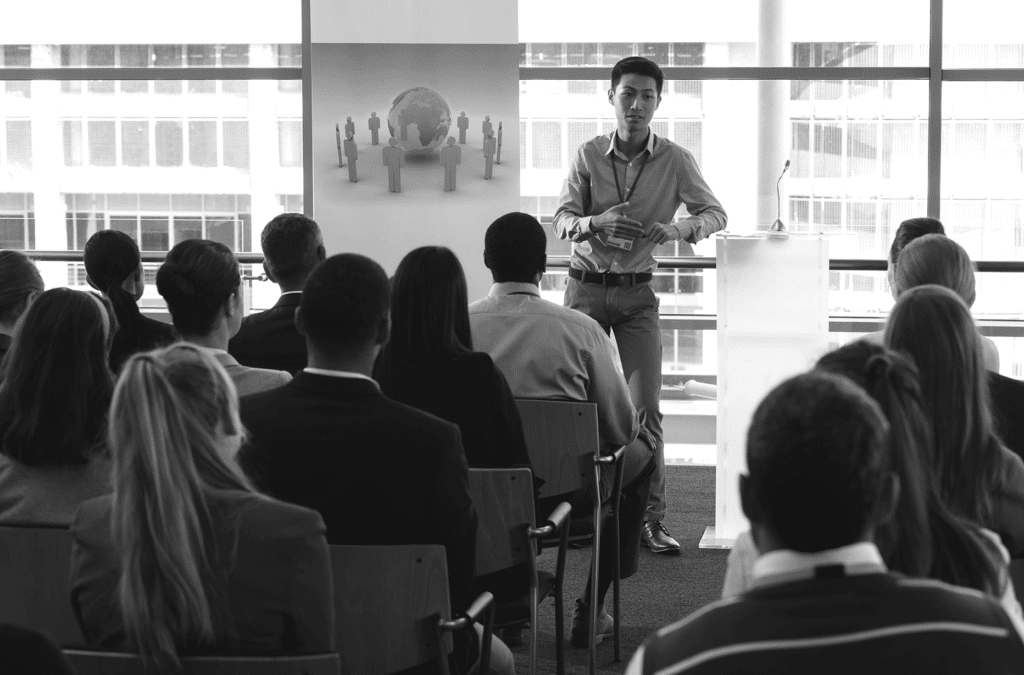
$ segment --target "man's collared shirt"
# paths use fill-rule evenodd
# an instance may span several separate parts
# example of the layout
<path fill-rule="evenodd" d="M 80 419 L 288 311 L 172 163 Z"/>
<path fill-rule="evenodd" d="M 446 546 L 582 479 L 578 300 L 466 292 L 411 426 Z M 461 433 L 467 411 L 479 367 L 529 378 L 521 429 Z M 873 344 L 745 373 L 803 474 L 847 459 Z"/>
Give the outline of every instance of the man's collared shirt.
<path fill-rule="evenodd" d="M 564 183 L 552 226 L 559 238 L 572 240 L 572 266 L 591 272 L 653 272 L 657 266 L 653 254 L 656 245 L 650 239 L 640 238 L 633 241 L 632 250 L 628 251 L 607 244 L 607 235 L 594 235 L 590 230 L 590 219 L 621 203 L 621 197 L 633 190 L 625 215 L 642 223 L 646 231 L 656 223 L 668 225 L 674 222 L 679 205 L 685 205 L 690 216 L 681 221 L 691 224 L 694 233 L 685 240 L 683 253 L 692 254 L 691 245 L 726 227 L 726 213 L 705 181 L 691 153 L 672 141 L 656 136 L 653 131 L 649 133 L 647 147 L 630 162 L 616 147 L 613 140 L 617 132 L 596 137 L 580 146 Z M 621 194 L 616 190 L 616 170 Z M 637 180 L 642 165 L 643 172 Z"/>
<path fill-rule="evenodd" d="M 326 369 L 310 367 L 305 367 L 302 372 L 318 375 L 331 377 L 353 379 L 363 379 L 371 382 L 379 389 L 378 383 L 370 377 L 364 374 L 355 372 Z"/>
<path fill-rule="evenodd" d="M 518 398 L 556 399 L 595 402 L 598 408 L 599 434 L 603 445 L 617 447 L 633 442 L 639 431 L 638 415 L 632 405 L 623 375 L 616 367 L 613 344 L 596 321 L 582 313 L 542 299 L 535 284 L 509 282 L 493 285 L 488 296 L 471 304 L 469 314 L 474 348 L 490 355 L 507 380 L 513 395 Z"/>
<path fill-rule="evenodd" d="M 806 553 L 789 550 L 777 550 L 760 555 L 754 563 L 753 574 L 753 587 L 779 584 L 804 579 L 813 578 L 820 570 L 828 568 L 842 568 L 842 573 L 848 576 L 860 574 L 884 573 L 887 569 L 875 544 L 868 542 L 859 542 L 847 546 L 814 553 Z"/>

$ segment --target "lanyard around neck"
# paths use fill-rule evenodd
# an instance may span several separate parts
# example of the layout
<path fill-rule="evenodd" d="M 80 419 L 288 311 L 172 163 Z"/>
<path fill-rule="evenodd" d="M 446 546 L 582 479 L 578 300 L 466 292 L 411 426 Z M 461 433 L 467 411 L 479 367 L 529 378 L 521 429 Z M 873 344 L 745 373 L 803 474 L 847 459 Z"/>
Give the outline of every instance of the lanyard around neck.
<path fill-rule="evenodd" d="M 610 155 L 617 193 L 620 199 L 620 204 L 628 202 L 636 188 L 638 184 L 650 155 L 649 153 L 645 154 L 636 177 L 633 183 L 623 197 L 621 185 L 618 178 L 616 164 L 616 156 L 614 146 Z M 628 169 L 628 164 L 624 173 L 624 182 Z"/>

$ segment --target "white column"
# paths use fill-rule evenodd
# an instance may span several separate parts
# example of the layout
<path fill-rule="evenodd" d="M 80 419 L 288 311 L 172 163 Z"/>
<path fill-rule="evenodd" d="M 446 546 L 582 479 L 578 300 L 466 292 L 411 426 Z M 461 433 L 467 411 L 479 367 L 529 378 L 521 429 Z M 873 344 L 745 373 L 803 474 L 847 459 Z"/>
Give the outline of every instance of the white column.
<path fill-rule="evenodd" d="M 62 132 L 58 115 L 61 83 L 57 81 L 32 81 L 31 88 L 32 193 L 34 202 L 35 232 L 35 249 L 40 250 L 67 250 L 66 221 L 66 208 L 60 188 L 60 177 L 63 173 Z M 37 264 L 47 289 L 67 285 L 68 278 L 67 273 L 68 263 L 52 262 L 42 262 Z M 59 47 L 51 45 L 32 45 L 32 67 L 59 67 Z"/>
<path fill-rule="evenodd" d="M 758 85 L 758 121 L 757 230 L 767 229 L 777 217 L 778 201 L 776 191 L 776 184 L 790 150 L 791 126 L 788 115 L 790 81 L 760 81 Z M 757 59 L 760 67 L 782 67 L 792 65 L 792 50 L 787 31 L 786 12 L 787 0 L 759 0 Z M 788 225 L 788 195 L 784 179 L 781 186 L 781 219 Z"/>

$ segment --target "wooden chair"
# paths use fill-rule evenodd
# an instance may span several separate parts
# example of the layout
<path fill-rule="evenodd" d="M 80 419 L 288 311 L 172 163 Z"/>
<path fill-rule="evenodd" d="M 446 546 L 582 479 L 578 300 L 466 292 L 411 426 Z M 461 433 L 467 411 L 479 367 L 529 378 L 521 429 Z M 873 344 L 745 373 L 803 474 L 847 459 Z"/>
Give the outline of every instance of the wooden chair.
<path fill-rule="evenodd" d="M 587 600 L 591 609 L 590 618 L 589 673 L 596 675 L 597 584 L 601 546 L 600 525 L 604 517 L 612 517 L 614 522 L 612 547 L 620 551 L 618 515 L 622 480 L 622 448 L 612 455 L 601 456 L 596 404 L 587 402 L 527 399 L 516 399 L 523 426 L 529 455 L 535 473 L 545 481 L 540 494 L 541 498 L 570 493 L 589 485 L 595 498 L 590 513 L 573 514 L 571 533 L 592 532 L 593 540 L 591 597 Z M 613 576 L 614 660 L 620 661 L 620 560 L 615 555 Z M 612 494 L 608 504 L 602 506 L 600 496 L 600 467 L 605 464 L 615 465 Z"/>
<path fill-rule="evenodd" d="M 221 656 L 185 657 L 181 659 L 183 675 L 339 675 L 341 671 L 337 653 L 327 654 L 280 656 Z M 79 675 L 149 675 L 141 658 L 134 654 L 65 649 L 64 654 Z"/>
<path fill-rule="evenodd" d="M 58 527 L 0 526 L 0 623 L 16 624 L 43 632 L 58 646 L 79 646 L 85 643 L 71 604 L 69 582 L 72 538 L 69 529 Z"/>
<path fill-rule="evenodd" d="M 535 520 L 532 472 L 527 468 L 469 468 L 469 493 L 476 508 L 478 519 L 476 558 L 476 569 L 478 576 L 500 571 L 523 563 L 527 563 L 530 585 L 527 616 L 522 615 L 519 602 L 496 606 L 495 628 L 516 627 L 530 621 L 529 674 L 537 675 L 537 657 L 539 606 L 549 596 L 554 595 L 557 675 L 564 675 L 564 630 L 563 585 L 565 559 L 571 516 L 571 506 L 566 502 L 560 503 L 541 527 L 534 527 Z M 556 535 L 559 541 L 555 575 L 537 570 L 535 540 Z"/>
<path fill-rule="evenodd" d="M 480 622 L 483 626 L 478 673 L 489 673 L 491 636 L 493 631 L 494 606 L 492 593 L 482 593 L 466 612 L 451 621 L 445 618 L 451 616 L 445 548 L 440 545 L 401 545 L 387 546 L 331 545 L 331 553 L 335 592 L 336 624 L 336 643 L 343 672 L 361 675 L 386 675 L 437 659 L 441 675 L 449 675 L 448 655 L 453 650 L 451 632 L 473 629 L 473 623 Z"/>

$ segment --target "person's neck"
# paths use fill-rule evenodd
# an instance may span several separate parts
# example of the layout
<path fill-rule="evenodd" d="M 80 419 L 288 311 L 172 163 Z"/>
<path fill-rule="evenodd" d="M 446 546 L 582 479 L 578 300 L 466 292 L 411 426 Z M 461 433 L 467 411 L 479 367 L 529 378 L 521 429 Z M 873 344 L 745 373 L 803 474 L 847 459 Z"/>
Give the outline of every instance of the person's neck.
<path fill-rule="evenodd" d="M 278 283 L 279 288 L 281 293 L 295 292 L 297 291 L 302 292 L 306 280 L 304 277 L 302 280 L 285 283 L 285 282 Z"/>
<path fill-rule="evenodd" d="M 182 339 L 187 342 L 206 348 L 227 351 L 229 344 L 230 337 L 227 332 L 219 327 L 215 327 L 215 329 L 209 333 L 205 334 L 188 334 L 182 333 Z"/>
<path fill-rule="evenodd" d="M 317 349 L 307 341 L 308 359 L 308 367 L 326 370 L 350 372 L 364 375 L 368 377 L 372 376 L 373 367 L 376 356 L 376 349 L 366 350 L 356 354 L 350 353 L 339 353 L 333 354 Z"/>
<path fill-rule="evenodd" d="M 645 148 L 648 141 L 650 130 L 650 126 L 640 130 L 632 130 L 620 127 L 617 131 L 616 136 L 616 145 L 619 151 L 631 160 Z"/>
<path fill-rule="evenodd" d="M 782 540 L 768 528 L 752 524 L 751 529 L 751 534 L 760 556 L 774 551 L 787 550 L 793 550 L 790 546 L 786 545 Z M 851 545 L 861 543 L 874 543 L 874 527 L 869 532 L 867 532 L 860 538 L 845 545 Z"/>

